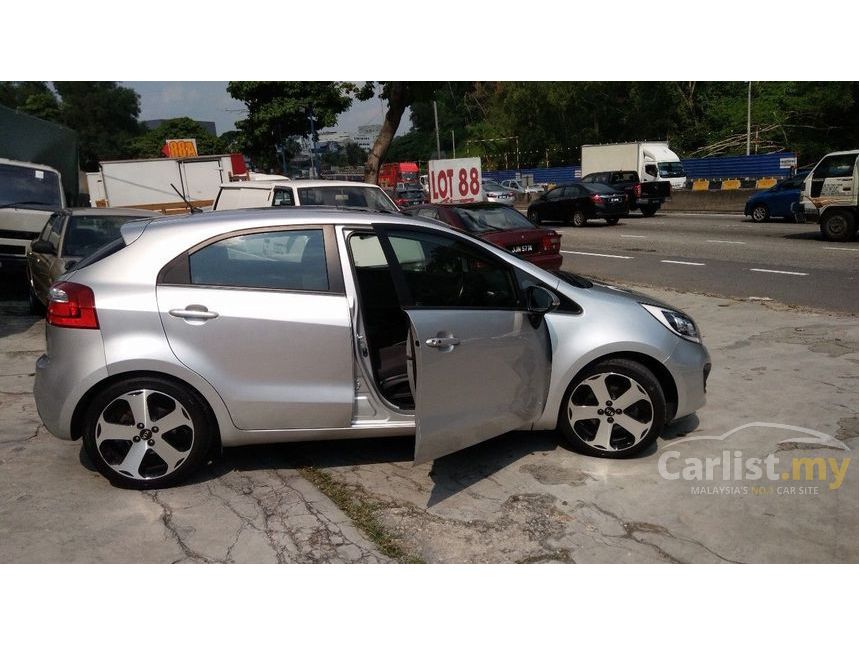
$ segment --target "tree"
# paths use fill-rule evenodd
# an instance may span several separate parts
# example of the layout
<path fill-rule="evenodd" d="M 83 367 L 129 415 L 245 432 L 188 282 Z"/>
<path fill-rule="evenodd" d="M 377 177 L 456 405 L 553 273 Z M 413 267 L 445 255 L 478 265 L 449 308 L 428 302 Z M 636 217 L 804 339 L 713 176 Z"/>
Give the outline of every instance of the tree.
<path fill-rule="evenodd" d="M 44 81 L 26 81 L 22 82 L 0 82 L 0 104 L 46 120 L 58 122 L 60 118 L 60 108 L 57 97 Z"/>
<path fill-rule="evenodd" d="M 187 116 L 166 120 L 157 127 L 136 138 L 129 143 L 129 149 L 132 155 L 137 158 L 152 158 L 162 156 L 162 149 L 167 139 L 182 139 L 189 138 L 196 139 L 197 147 L 199 155 L 215 154 L 223 151 L 221 140 L 217 137 L 212 135 L 202 126 Z"/>
<path fill-rule="evenodd" d="M 140 112 L 139 95 L 132 89 L 124 87 L 113 81 L 102 82 L 56 81 L 52 84 L 61 98 L 60 122 L 78 132 L 80 143 L 80 162 L 83 170 L 96 170 L 100 160 L 118 159 L 127 156 L 129 142 L 141 133 L 142 128 L 137 120 Z"/>
<path fill-rule="evenodd" d="M 248 111 L 247 117 L 236 124 L 242 135 L 246 150 L 261 167 L 272 167 L 276 165 L 275 146 L 284 144 L 290 136 L 308 136 L 311 130 L 310 115 L 314 116 L 316 129 L 334 126 L 339 115 L 350 107 L 353 93 L 357 90 L 354 84 L 340 82 L 268 81 L 230 81 L 226 89 L 232 97 L 245 103 Z"/>

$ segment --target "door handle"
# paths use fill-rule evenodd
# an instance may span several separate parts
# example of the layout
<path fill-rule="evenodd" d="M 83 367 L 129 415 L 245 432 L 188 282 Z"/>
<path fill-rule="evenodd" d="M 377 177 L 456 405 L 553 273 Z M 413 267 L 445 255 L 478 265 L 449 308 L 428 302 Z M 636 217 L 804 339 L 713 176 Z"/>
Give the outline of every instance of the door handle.
<path fill-rule="evenodd" d="M 172 316 L 185 319 L 198 320 L 207 320 L 217 318 L 219 314 L 215 312 L 208 311 L 206 307 L 199 305 L 190 305 L 185 309 L 171 309 L 168 313 Z"/>
<path fill-rule="evenodd" d="M 425 344 L 429 347 L 438 349 L 451 348 L 460 344 L 460 339 L 453 337 L 433 337 L 425 340 Z"/>

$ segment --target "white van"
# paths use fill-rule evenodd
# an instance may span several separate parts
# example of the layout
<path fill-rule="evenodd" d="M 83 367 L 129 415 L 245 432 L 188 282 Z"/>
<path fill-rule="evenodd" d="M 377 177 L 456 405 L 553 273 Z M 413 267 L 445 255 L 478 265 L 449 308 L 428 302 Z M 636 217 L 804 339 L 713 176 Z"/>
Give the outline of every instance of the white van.
<path fill-rule="evenodd" d="M 26 255 L 31 241 L 38 237 L 52 213 L 65 207 L 64 194 L 62 188 L 60 173 L 51 167 L 37 164 L 0 158 L 0 269 L 23 268 L 26 264 Z"/>
<path fill-rule="evenodd" d="M 222 184 L 213 207 L 213 211 L 266 207 L 280 207 L 304 205 L 361 208 L 377 211 L 399 213 L 397 206 L 378 185 L 357 182 L 322 180 L 274 180 L 272 181 L 241 181 Z"/>
<path fill-rule="evenodd" d="M 818 221 L 824 239 L 830 241 L 848 241 L 858 230 L 858 150 L 834 152 L 824 156 L 807 176 L 800 194 L 800 201 L 795 207 L 795 213 L 811 221 Z"/>

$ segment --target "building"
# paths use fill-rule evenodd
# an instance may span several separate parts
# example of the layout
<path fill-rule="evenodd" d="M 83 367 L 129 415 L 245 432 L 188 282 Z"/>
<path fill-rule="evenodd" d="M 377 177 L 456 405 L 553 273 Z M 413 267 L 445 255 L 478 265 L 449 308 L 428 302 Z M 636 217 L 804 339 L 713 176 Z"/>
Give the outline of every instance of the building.
<path fill-rule="evenodd" d="M 370 125 L 359 126 L 357 133 L 352 138 L 355 143 L 365 151 L 369 152 L 376 140 L 378 136 L 382 126 L 381 124 L 372 124 Z"/>
<path fill-rule="evenodd" d="M 195 121 L 195 122 L 213 136 L 217 136 L 215 121 Z M 164 123 L 173 119 L 154 119 L 148 120 L 142 122 L 147 129 L 152 130 L 158 127 Z"/>

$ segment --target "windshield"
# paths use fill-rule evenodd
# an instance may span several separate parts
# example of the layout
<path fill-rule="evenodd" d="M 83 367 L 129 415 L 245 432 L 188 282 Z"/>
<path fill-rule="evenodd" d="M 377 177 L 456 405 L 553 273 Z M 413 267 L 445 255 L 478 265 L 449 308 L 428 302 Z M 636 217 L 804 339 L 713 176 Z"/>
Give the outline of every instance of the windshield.
<path fill-rule="evenodd" d="M 399 213 L 398 209 L 387 195 L 379 187 L 359 186 L 318 186 L 318 187 L 298 188 L 299 201 L 301 205 L 322 205 L 340 207 L 352 207 L 365 208 L 382 212 Z"/>
<path fill-rule="evenodd" d="M 418 172 L 402 172 L 401 177 L 404 183 L 418 183 Z"/>
<path fill-rule="evenodd" d="M 676 178 L 686 176 L 681 162 L 661 162 L 657 164 L 659 172 L 659 176 L 665 178 Z"/>
<path fill-rule="evenodd" d="M 44 170 L 6 164 L 0 164 L 0 205 L 21 203 L 22 206 L 37 205 L 43 205 L 52 208 L 62 207 L 60 182 L 58 173 Z"/>
<path fill-rule="evenodd" d="M 95 215 L 93 216 L 74 216 L 70 218 L 63 245 L 62 255 L 72 257 L 84 257 L 94 252 L 104 245 L 120 237 L 120 227 L 124 224 L 137 218 L 125 216 L 113 216 Z"/>
<path fill-rule="evenodd" d="M 484 233 L 494 231 L 502 231 L 538 228 L 528 220 L 524 216 L 514 209 L 506 207 L 492 208 L 468 208 L 462 207 L 453 209 L 460 217 L 469 232 L 476 233 Z"/>

